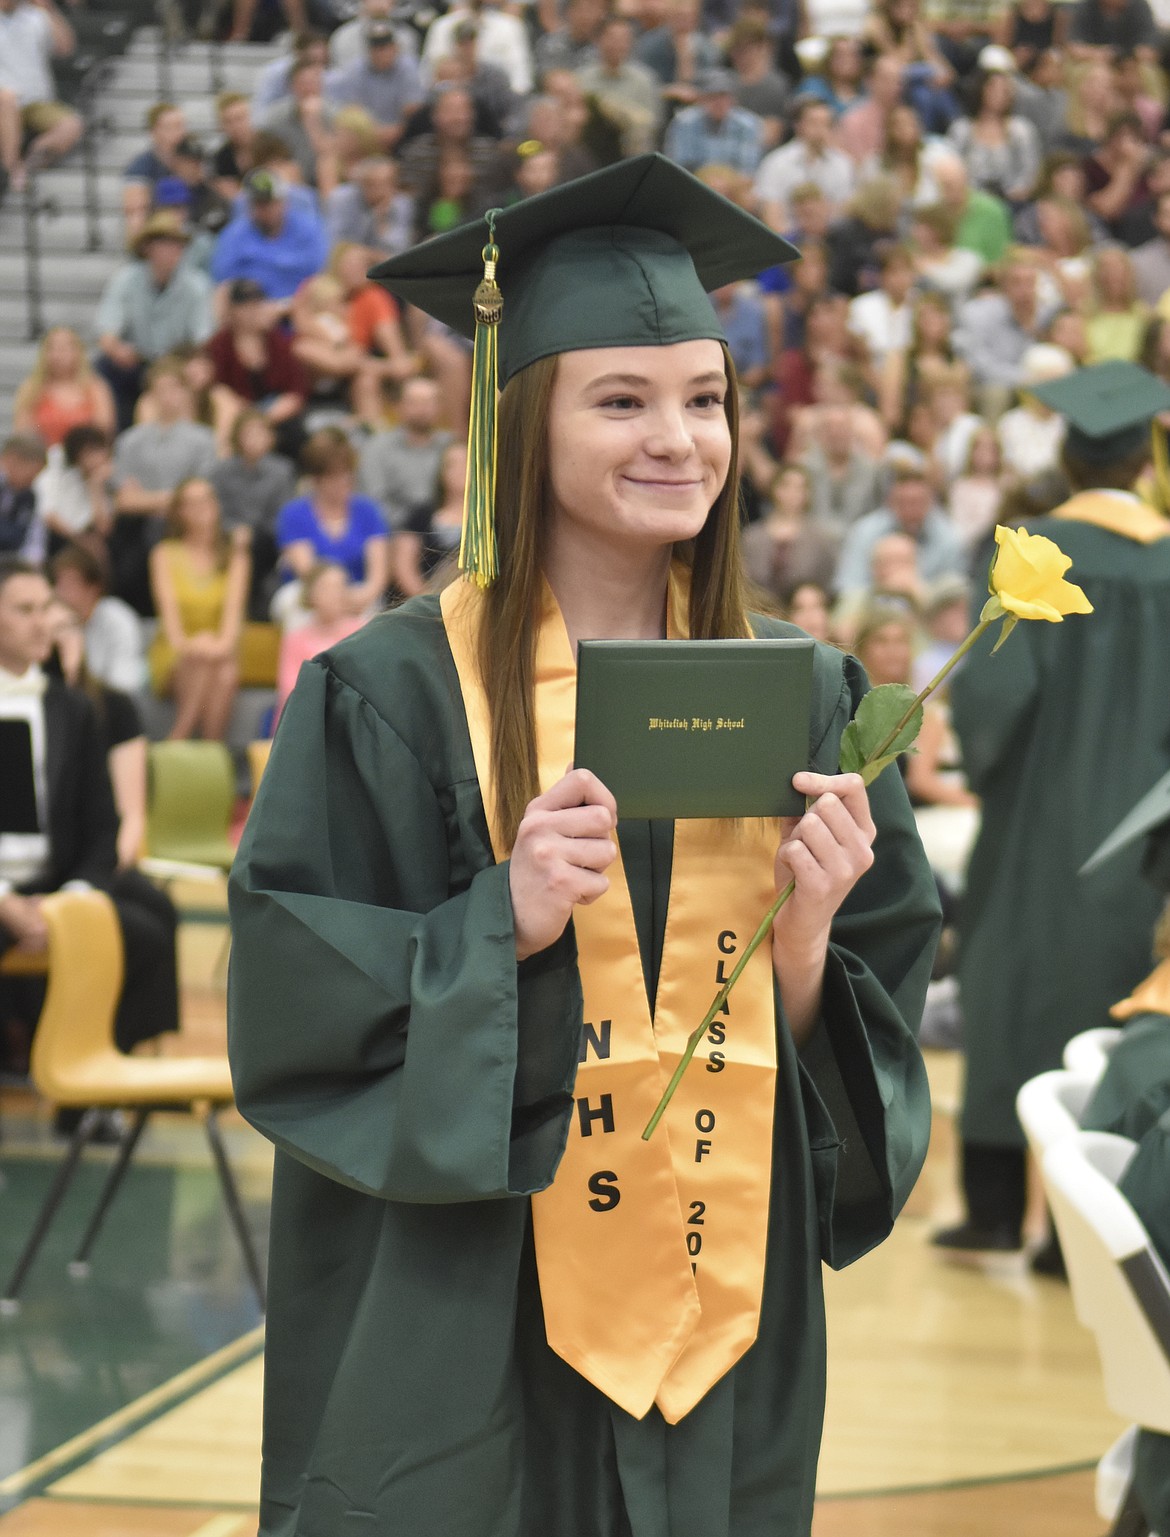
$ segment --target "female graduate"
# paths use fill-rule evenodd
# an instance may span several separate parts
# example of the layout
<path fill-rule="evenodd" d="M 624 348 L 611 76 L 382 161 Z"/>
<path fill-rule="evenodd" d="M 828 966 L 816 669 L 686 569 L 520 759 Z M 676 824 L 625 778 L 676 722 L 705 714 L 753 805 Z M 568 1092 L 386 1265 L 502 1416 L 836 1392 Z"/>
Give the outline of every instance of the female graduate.
<path fill-rule="evenodd" d="M 276 1144 L 261 1531 L 268 1537 L 808 1537 L 822 1416 L 825 1348 L 820 1261 L 844 1265 L 884 1238 L 923 1161 L 929 1129 L 928 1091 L 914 1036 L 938 927 L 934 890 L 897 774 L 872 787 L 836 772 L 840 735 L 866 685 L 856 662 L 816 647 L 808 771 L 793 781 L 811 809 L 792 826 L 752 822 L 619 823 L 609 790 L 571 762 L 577 640 L 801 634 L 747 613 L 737 557 L 736 383 L 708 291 L 794 255 L 772 232 L 659 156 L 642 156 L 528 200 L 497 216 L 491 236 L 499 250 L 498 576 L 482 541 L 480 579 L 412 600 L 306 666 L 286 710 L 232 876 L 231 1050 L 242 1112 Z M 394 259 L 375 273 L 397 295 L 470 334 L 487 230 L 467 226 Z M 745 971 L 653 1138 L 641 1137 L 683 1041 L 778 888 L 794 877 L 797 890 Z M 471 464 L 490 465 L 474 412 Z"/>

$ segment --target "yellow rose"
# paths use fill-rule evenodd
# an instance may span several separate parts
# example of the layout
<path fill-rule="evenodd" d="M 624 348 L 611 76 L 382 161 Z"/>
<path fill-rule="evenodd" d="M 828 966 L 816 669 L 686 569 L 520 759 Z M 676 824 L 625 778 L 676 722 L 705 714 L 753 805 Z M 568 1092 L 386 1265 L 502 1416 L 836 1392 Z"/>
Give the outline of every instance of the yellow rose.
<path fill-rule="evenodd" d="M 1005 611 L 1019 618 L 1060 622 L 1067 614 L 1092 613 L 1092 606 L 1079 586 L 1064 580 L 1064 574 L 1072 565 L 1071 558 L 1049 539 L 1018 529 L 996 526 L 995 537 L 998 548 L 991 567 L 989 587 Z"/>

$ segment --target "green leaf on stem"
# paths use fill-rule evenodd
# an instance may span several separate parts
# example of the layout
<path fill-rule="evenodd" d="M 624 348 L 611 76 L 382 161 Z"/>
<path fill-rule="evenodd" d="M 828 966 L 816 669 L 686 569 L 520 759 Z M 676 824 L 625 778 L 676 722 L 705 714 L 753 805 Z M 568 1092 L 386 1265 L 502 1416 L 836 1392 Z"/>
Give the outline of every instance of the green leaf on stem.
<path fill-rule="evenodd" d="M 880 750 L 883 766 L 913 746 L 922 725 L 922 707 L 916 704 L 916 692 L 906 684 L 885 684 L 873 689 L 863 697 L 853 719 L 843 732 L 839 762 L 842 773 L 862 773 L 872 755 Z M 866 783 L 877 776 L 872 773 Z"/>
<path fill-rule="evenodd" d="M 1018 616 L 1009 613 L 1005 618 L 1000 634 L 993 647 L 991 654 L 994 655 L 1004 643 L 1013 629 L 1019 621 Z"/>

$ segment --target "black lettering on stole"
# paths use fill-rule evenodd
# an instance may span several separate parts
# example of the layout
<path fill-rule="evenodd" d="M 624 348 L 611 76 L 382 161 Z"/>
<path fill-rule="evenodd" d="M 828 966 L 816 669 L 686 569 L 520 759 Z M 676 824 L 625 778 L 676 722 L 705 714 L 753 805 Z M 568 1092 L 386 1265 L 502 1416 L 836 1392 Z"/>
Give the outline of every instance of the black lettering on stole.
<path fill-rule="evenodd" d="M 604 1133 L 612 1133 L 615 1128 L 612 1093 L 605 1093 L 600 1096 L 597 1107 L 591 1106 L 587 1096 L 577 1100 L 580 1130 L 582 1137 L 590 1137 L 593 1132 L 593 1121 L 600 1120 Z"/>
<path fill-rule="evenodd" d="M 600 1213 L 611 1211 L 620 1203 L 621 1193 L 618 1187 L 618 1175 L 614 1170 L 599 1170 L 589 1177 L 588 1187 L 595 1197 L 587 1203 L 593 1211 Z"/>
<path fill-rule="evenodd" d="M 590 1022 L 584 1022 L 579 1053 L 579 1064 L 584 1064 L 587 1060 L 590 1049 L 598 1060 L 608 1060 L 611 1054 L 612 1020 L 603 1018 L 596 1030 Z"/>

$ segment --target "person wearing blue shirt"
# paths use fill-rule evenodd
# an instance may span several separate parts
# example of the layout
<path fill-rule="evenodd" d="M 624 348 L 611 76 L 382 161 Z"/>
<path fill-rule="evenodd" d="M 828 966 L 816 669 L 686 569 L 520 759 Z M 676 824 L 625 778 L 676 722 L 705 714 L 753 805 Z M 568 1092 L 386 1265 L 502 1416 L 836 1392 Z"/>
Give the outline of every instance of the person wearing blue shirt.
<path fill-rule="evenodd" d="M 731 353 L 740 388 L 757 389 L 765 383 L 769 369 L 769 352 L 767 320 L 763 302 L 751 283 L 732 283 L 716 289 L 710 296 L 725 333 L 727 344 Z"/>
<path fill-rule="evenodd" d="M 354 492 L 358 456 L 345 433 L 334 426 L 315 432 L 303 449 L 302 464 L 310 483 L 309 493 L 284 504 L 277 517 L 277 538 L 284 577 L 304 579 L 316 564 L 325 561 L 344 567 L 350 584 L 347 595 L 349 612 L 361 615 L 381 603 L 389 578 L 387 521 L 376 501 Z"/>
<path fill-rule="evenodd" d="M 841 597 L 862 593 L 872 585 L 871 559 L 874 546 L 886 535 L 896 533 L 909 535 L 917 547 L 919 577 L 926 583 L 950 575 L 966 575 L 967 556 L 947 517 L 934 504 L 932 488 L 924 472 L 908 466 L 897 471 L 888 492 L 886 505 L 858 519 L 847 532 L 842 547 L 834 586 Z"/>
<path fill-rule="evenodd" d="M 736 77 L 730 70 L 712 69 L 700 78 L 698 100 L 694 106 L 682 109 L 672 119 L 665 138 L 664 150 L 668 157 L 688 170 L 697 171 L 708 165 L 727 166 L 747 176 L 754 176 L 763 154 L 763 124 L 757 114 L 735 105 Z"/>
<path fill-rule="evenodd" d="M 257 169 L 246 178 L 243 207 L 238 207 L 218 239 L 210 268 L 217 285 L 244 278 L 258 282 L 271 301 L 290 301 L 302 282 L 325 269 L 329 253 L 329 237 L 318 210 L 307 201 L 290 198 L 290 188 L 269 170 Z"/>

